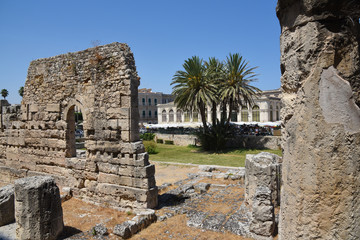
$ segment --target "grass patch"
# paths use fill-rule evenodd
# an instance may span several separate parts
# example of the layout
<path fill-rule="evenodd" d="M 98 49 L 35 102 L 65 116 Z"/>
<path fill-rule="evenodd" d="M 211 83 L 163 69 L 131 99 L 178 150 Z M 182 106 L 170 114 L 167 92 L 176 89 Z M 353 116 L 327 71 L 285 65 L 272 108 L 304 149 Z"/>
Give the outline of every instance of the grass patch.
<path fill-rule="evenodd" d="M 267 149 L 265 150 L 243 149 L 235 149 L 227 150 L 221 153 L 210 152 L 206 151 L 202 151 L 199 147 L 189 146 L 185 146 L 167 145 L 159 144 L 157 146 L 158 154 L 149 156 L 151 161 L 166 162 L 188 163 L 204 165 L 218 165 L 222 166 L 243 167 L 245 166 L 245 158 L 246 154 L 257 154 L 261 152 L 268 152 L 276 154 L 281 156 L 281 150 L 271 150 Z"/>
<path fill-rule="evenodd" d="M 145 147 L 145 151 L 149 153 L 150 154 L 157 154 L 158 152 L 157 144 L 153 141 L 143 141 L 144 147 Z"/>

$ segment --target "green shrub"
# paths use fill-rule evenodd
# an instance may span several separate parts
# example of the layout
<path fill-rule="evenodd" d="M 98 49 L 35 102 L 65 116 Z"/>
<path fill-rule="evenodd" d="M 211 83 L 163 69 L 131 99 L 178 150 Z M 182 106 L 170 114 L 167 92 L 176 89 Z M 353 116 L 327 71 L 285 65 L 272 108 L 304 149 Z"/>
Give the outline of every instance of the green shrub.
<path fill-rule="evenodd" d="M 158 153 L 158 151 L 156 143 L 152 141 L 143 141 L 143 143 L 145 147 L 145 151 L 149 153 L 147 154 L 154 154 Z"/>
<path fill-rule="evenodd" d="M 218 120 L 217 123 L 213 126 L 209 127 L 209 131 L 206 133 L 204 133 L 202 128 L 198 131 L 197 135 L 200 141 L 202 149 L 208 151 L 213 151 L 218 152 L 225 149 L 226 147 L 226 143 L 230 140 L 235 138 L 235 134 L 236 130 L 234 126 L 230 124 L 228 124 L 223 121 L 219 122 Z"/>
<path fill-rule="evenodd" d="M 199 147 L 193 144 L 190 144 L 186 147 L 193 149 L 195 149 Z"/>
<path fill-rule="evenodd" d="M 170 140 L 165 140 L 165 144 L 174 145 L 174 141 Z"/>
<path fill-rule="evenodd" d="M 164 142 L 164 140 L 162 139 L 157 139 L 157 141 L 155 142 L 163 144 Z"/>
<path fill-rule="evenodd" d="M 154 140 L 155 136 L 155 134 L 153 133 L 144 133 L 140 135 L 140 138 L 145 141 L 150 141 Z"/>

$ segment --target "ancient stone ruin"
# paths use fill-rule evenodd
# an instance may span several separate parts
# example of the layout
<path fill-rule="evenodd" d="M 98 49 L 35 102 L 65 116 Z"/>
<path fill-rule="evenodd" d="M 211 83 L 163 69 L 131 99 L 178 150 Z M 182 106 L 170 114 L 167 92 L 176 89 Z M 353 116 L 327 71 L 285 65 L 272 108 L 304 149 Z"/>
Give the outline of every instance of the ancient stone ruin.
<path fill-rule="evenodd" d="M 15 215 L 17 228 L 16 229 L 16 239 L 48 239 L 46 240 L 56 239 L 62 232 L 64 227 L 61 201 L 58 187 L 57 187 L 53 178 L 49 176 L 34 176 L 31 177 L 19 179 L 15 181 Z"/>
<path fill-rule="evenodd" d="M 281 204 L 279 239 L 360 239 L 360 139 L 360 65 L 359 50 L 360 28 L 359 24 L 360 10 L 360 2 L 353 0 L 334 1 L 330 0 L 278 0 L 277 13 L 281 26 L 281 60 L 283 105 L 282 118 L 284 124 L 283 133 L 283 154 Z"/>
<path fill-rule="evenodd" d="M 275 208 L 280 205 L 281 166 L 282 159 L 277 155 L 265 152 L 263 152 L 255 155 L 251 154 L 246 154 L 245 167 L 245 200 L 251 209 L 250 223 L 249 230 L 250 234 L 249 235 L 255 239 L 271 239 L 277 232 L 277 224 L 275 220 Z"/>
<path fill-rule="evenodd" d="M 66 54 L 44 59 L 39 59 L 31 62 L 29 68 L 20 110 L 5 108 L 1 115 L 1 119 L 7 119 L 11 115 L 11 121 L 1 121 L 0 142 L 0 181 L 11 182 L 18 178 L 39 175 L 52 175 L 59 186 L 71 187 L 74 196 L 96 203 L 105 203 L 115 207 L 129 207 L 152 208 L 157 205 L 157 190 L 154 175 L 155 170 L 154 166 L 149 164 L 148 157 L 143 145 L 139 138 L 138 123 L 138 105 L 137 89 L 139 81 L 132 52 L 126 44 L 113 43 L 108 45 L 96 47 L 79 52 Z M 75 141 L 75 108 L 82 112 L 86 155 L 80 158 L 76 156 Z"/>

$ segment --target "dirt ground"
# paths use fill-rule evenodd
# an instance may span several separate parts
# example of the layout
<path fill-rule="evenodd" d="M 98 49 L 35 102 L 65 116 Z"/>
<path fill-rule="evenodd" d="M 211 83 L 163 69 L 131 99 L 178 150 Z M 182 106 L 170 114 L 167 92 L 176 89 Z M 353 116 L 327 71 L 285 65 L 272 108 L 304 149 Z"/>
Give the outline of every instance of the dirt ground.
<path fill-rule="evenodd" d="M 113 235 L 111 230 L 115 225 L 131 219 L 135 216 L 130 212 L 122 212 L 89 204 L 73 198 L 63 204 L 64 220 L 67 232 L 63 235 L 68 237 L 76 233 L 89 231 L 96 224 L 101 222 L 105 224 L 109 231 L 108 239 L 120 239 L 115 235 Z M 248 239 L 229 232 L 224 233 L 207 230 L 199 229 L 187 226 L 187 218 L 186 214 L 180 214 L 164 220 L 154 223 L 131 238 L 135 240 L 166 239 L 187 239 L 210 240 L 215 239 L 243 240 Z M 158 186 L 167 183 L 173 184 L 188 177 L 188 173 L 197 173 L 199 170 L 197 166 L 189 165 L 176 165 L 152 162 L 156 167 L 156 181 Z M 198 210 L 216 213 L 226 213 L 232 211 L 230 204 L 237 205 L 236 199 L 244 194 L 243 189 L 238 189 L 234 188 L 231 195 L 225 197 L 223 203 L 212 201 L 213 199 L 209 198 L 204 202 L 198 204 Z M 204 179 L 199 182 L 222 184 L 230 184 L 232 180 L 224 180 Z M 159 216 L 165 212 L 162 208 L 156 211 Z M 88 234 L 86 238 L 92 238 Z"/>
<path fill-rule="evenodd" d="M 188 227 L 186 224 L 187 220 L 186 215 L 178 215 L 168 219 L 166 221 L 154 223 L 144 230 L 137 234 L 130 239 L 137 240 L 144 240 L 157 239 L 161 240 L 170 239 L 185 239 L 208 240 L 245 240 L 249 239 L 230 233 L 225 233 L 210 231 Z"/>
<path fill-rule="evenodd" d="M 136 215 L 132 211 L 123 212 L 108 208 L 102 207 L 87 203 L 75 198 L 72 198 L 62 204 L 65 228 L 63 233 L 60 239 L 93 239 L 91 235 L 91 230 L 96 224 L 101 223 L 105 225 L 108 229 L 109 235 L 105 239 L 121 239 L 117 236 L 112 234 L 112 230 L 115 225 L 131 219 Z M 159 221 L 150 225 L 150 226 L 134 236 L 130 239 L 142 240 L 149 239 L 225 239 L 233 240 L 238 239 L 240 240 L 247 239 L 229 232 L 224 233 L 207 230 L 199 229 L 187 226 L 187 218 L 186 214 L 180 214 L 169 218 L 164 221 Z M 188 173 L 195 173 L 199 171 L 198 167 L 193 165 L 177 165 L 152 162 L 156 167 L 156 180 L 158 186 L 167 183 L 173 184 L 188 177 Z M 198 203 L 198 207 L 200 211 L 205 211 L 215 213 L 226 213 L 232 211 L 229 202 L 234 206 L 241 203 L 236 202 L 238 198 L 244 194 L 243 189 L 237 189 L 233 188 L 230 195 L 226 196 L 227 200 L 223 203 L 214 203 L 213 199 L 209 198 L 204 202 Z M 221 184 L 230 184 L 227 180 L 202 179 L 201 182 Z M 163 209 L 156 210 L 158 215 L 164 213 Z"/>
<path fill-rule="evenodd" d="M 165 183 L 170 183 L 172 184 L 183 179 L 186 179 L 188 175 L 186 174 L 191 173 L 195 173 L 199 171 L 198 167 L 197 166 L 189 165 L 180 165 L 170 164 L 164 163 L 152 162 L 150 163 L 155 165 L 155 171 L 156 182 L 157 186 L 160 186 Z"/>

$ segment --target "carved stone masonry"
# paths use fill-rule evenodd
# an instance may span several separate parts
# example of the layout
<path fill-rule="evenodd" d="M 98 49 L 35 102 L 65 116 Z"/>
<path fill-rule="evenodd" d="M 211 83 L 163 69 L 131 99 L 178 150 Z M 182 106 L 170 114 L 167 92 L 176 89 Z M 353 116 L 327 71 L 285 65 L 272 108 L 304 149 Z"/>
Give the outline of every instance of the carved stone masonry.
<path fill-rule="evenodd" d="M 360 239 L 360 108 L 360 81 L 359 34 L 360 1 L 352 0 L 278 0 L 277 13 L 281 26 L 281 79 L 283 100 L 282 119 L 284 124 L 283 133 L 283 154 L 281 202 L 279 234 L 279 239 Z"/>
<path fill-rule="evenodd" d="M 126 44 L 112 43 L 78 52 L 32 61 L 29 66 L 20 113 L 19 120 L 1 126 L 0 139 L 0 173 L 0 181 L 11 182 L 17 178 L 45 174 L 52 175 L 60 186 L 67 186 L 72 188 L 74 195 L 89 201 L 97 203 L 106 203 L 115 207 L 147 207 L 151 208 L 157 206 L 157 190 L 154 176 L 155 167 L 149 164 L 148 157 L 143 145 L 139 138 L 138 123 L 138 101 L 137 90 L 139 81 L 132 52 Z M 84 120 L 83 125 L 85 138 L 86 158 L 76 158 L 75 140 L 75 109 L 81 110 Z"/>

